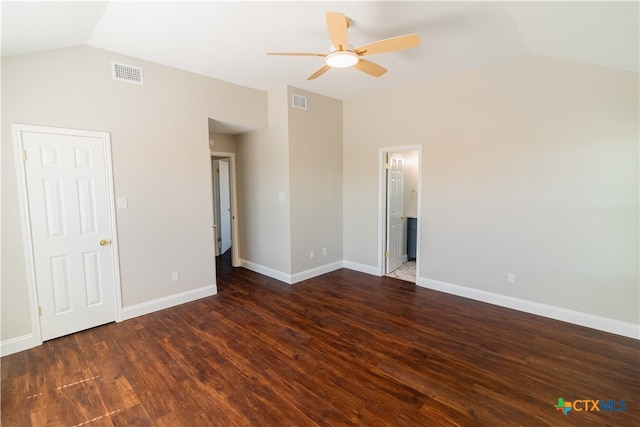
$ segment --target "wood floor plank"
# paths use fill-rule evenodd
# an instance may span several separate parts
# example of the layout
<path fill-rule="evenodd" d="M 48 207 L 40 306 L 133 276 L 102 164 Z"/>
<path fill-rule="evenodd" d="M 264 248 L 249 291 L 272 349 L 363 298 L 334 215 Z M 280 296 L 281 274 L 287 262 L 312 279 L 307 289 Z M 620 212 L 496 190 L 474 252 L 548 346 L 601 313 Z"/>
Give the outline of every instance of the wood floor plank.
<path fill-rule="evenodd" d="M 241 268 L 232 268 L 227 257 L 218 259 L 218 295 L 119 323 L 110 324 L 46 342 L 40 347 L 1 358 L 1 422 L 8 427 L 76 425 L 99 426 L 141 425 L 148 426 L 324 426 L 347 425 L 376 426 L 637 426 L 640 422 L 640 345 L 639 341 L 417 287 L 413 284 L 388 277 L 377 277 L 342 269 L 291 286 Z M 574 402 L 582 399 L 625 400 L 625 411 L 571 411 L 565 416 L 554 407 L 560 398 Z"/>

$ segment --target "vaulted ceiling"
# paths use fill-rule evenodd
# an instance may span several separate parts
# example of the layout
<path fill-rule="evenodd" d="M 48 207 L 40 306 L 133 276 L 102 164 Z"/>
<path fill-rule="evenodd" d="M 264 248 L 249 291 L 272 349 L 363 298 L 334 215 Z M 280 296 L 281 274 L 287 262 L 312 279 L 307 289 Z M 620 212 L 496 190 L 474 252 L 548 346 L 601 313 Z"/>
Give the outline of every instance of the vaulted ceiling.
<path fill-rule="evenodd" d="M 634 72 L 639 72 L 639 5 L 637 1 L 615 2 L 478 2 L 395 1 L 283 2 L 260 1 L 210 2 L 2 2 L 2 56 L 80 45 L 88 45 L 216 78 L 253 88 L 264 90 L 283 85 L 290 85 L 339 99 L 348 99 L 465 71 L 534 54 Z M 417 32 L 422 43 L 416 48 L 366 57 L 390 70 L 379 79 L 353 69 L 333 69 L 316 80 L 306 81 L 307 77 L 323 64 L 323 58 L 267 56 L 266 51 L 328 52 L 330 44 L 325 21 L 325 11 L 342 12 L 350 18 L 349 41 L 356 47 L 376 40 Z"/>

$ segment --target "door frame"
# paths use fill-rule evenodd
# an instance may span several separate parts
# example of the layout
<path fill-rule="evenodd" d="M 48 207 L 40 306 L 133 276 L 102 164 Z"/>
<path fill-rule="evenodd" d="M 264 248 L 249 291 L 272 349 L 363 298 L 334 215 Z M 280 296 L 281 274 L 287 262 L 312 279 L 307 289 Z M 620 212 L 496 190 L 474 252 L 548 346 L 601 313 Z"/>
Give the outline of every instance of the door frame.
<path fill-rule="evenodd" d="M 232 245 L 231 249 L 232 267 L 240 267 L 240 247 L 239 230 L 237 214 L 237 191 L 236 168 L 235 153 L 227 152 L 221 152 L 210 150 L 210 158 L 213 157 L 225 158 L 229 159 L 229 177 L 230 187 L 231 207 L 232 211 L 231 216 L 231 235 Z M 212 187 L 212 198 L 214 189 Z M 213 184 L 213 176 L 211 181 Z"/>
<path fill-rule="evenodd" d="M 213 223 L 214 243 L 214 253 L 216 257 L 221 256 L 221 244 L 218 239 L 220 234 L 220 215 L 219 174 L 216 169 L 218 166 L 219 157 L 210 156 L 211 161 L 210 162 L 212 172 L 213 218 L 214 224 Z"/>
<path fill-rule="evenodd" d="M 386 159 L 393 153 L 407 151 L 418 151 L 418 158 L 417 213 L 417 228 L 416 255 L 416 282 L 420 273 L 420 246 L 422 207 L 421 199 L 422 195 L 421 189 L 422 183 L 422 145 L 408 145 L 406 146 L 385 147 L 379 148 L 379 195 L 378 199 L 379 203 L 378 210 L 378 251 L 379 255 L 378 264 L 378 272 L 379 276 L 384 276 L 386 269 L 386 262 L 385 258 L 387 231 L 387 215 L 386 211 L 387 195 Z"/>
<path fill-rule="evenodd" d="M 22 227 L 22 237 L 26 271 L 27 286 L 31 317 L 33 344 L 37 346 L 43 344 L 40 320 L 35 267 L 35 261 L 33 249 L 33 237 L 31 231 L 31 222 L 29 214 L 29 202 L 26 178 L 26 170 L 23 156 L 24 150 L 22 138 L 22 132 L 47 133 L 62 135 L 83 136 L 102 139 L 102 150 L 105 155 L 105 167 L 110 227 L 114 266 L 114 276 L 116 315 L 116 322 L 121 322 L 123 318 L 118 241 L 114 199 L 113 172 L 112 165 L 110 133 L 101 131 L 93 131 L 35 125 L 12 123 L 12 128 L 14 155 L 18 185 L 18 192 L 20 215 Z"/>

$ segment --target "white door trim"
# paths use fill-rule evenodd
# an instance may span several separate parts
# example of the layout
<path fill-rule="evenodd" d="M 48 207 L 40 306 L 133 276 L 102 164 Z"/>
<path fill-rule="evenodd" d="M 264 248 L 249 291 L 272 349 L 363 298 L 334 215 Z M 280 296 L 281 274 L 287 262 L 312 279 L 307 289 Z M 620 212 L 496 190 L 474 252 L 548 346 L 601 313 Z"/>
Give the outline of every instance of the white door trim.
<path fill-rule="evenodd" d="M 410 145 L 406 146 L 386 147 L 379 148 L 379 181 L 378 228 L 379 232 L 378 237 L 378 276 L 385 276 L 386 263 L 384 253 L 386 249 L 386 235 L 387 231 L 386 216 L 386 172 L 385 165 L 388 155 L 397 152 L 414 150 L 418 150 L 418 174 L 417 217 L 418 218 L 417 225 L 416 260 L 416 281 L 420 274 L 420 242 L 422 219 L 421 208 L 422 204 L 421 202 L 422 194 L 421 190 L 422 182 L 422 145 Z"/>
<path fill-rule="evenodd" d="M 235 267 L 240 267 L 240 245 L 238 221 L 239 221 L 237 214 L 238 211 L 237 206 L 237 193 L 236 168 L 235 153 L 225 152 L 210 151 L 210 157 L 217 157 L 228 158 L 230 169 L 229 173 L 230 177 L 231 209 L 232 209 L 231 218 L 232 248 L 231 246 L 232 266 Z"/>
<path fill-rule="evenodd" d="M 214 253 L 216 257 L 221 255 L 221 244 L 219 239 L 221 235 L 220 226 L 220 208 L 219 185 L 219 174 L 218 172 L 219 168 L 218 164 L 219 164 L 218 158 L 212 156 L 211 159 L 212 179 L 213 195 L 213 218 L 214 222 L 213 226 L 214 242 Z"/>
<path fill-rule="evenodd" d="M 12 123 L 12 127 L 14 155 L 18 185 L 19 204 L 25 256 L 27 285 L 31 316 L 33 346 L 42 345 L 42 335 L 38 308 L 33 241 L 30 218 L 28 214 L 28 199 L 25 164 L 23 158 L 24 149 L 22 139 L 22 132 L 65 134 L 84 136 L 102 139 L 105 157 L 106 177 L 108 196 L 108 207 L 110 220 L 114 267 L 114 281 L 116 300 L 116 322 L 123 319 L 119 268 L 118 243 L 116 227 L 111 152 L 110 134 L 106 132 L 81 130 Z"/>

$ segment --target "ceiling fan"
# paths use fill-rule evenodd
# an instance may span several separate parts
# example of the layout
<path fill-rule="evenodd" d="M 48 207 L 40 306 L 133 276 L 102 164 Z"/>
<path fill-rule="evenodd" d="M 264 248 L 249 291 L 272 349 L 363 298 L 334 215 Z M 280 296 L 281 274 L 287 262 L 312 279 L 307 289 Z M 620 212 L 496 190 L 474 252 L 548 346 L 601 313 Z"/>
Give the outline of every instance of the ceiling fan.
<path fill-rule="evenodd" d="M 384 67 L 362 58 L 362 56 L 389 52 L 416 47 L 420 44 L 418 34 L 412 34 L 380 40 L 355 49 L 348 42 L 348 30 L 350 19 L 341 13 L 333 12 L 326 12 L 326 18 L 327 26 L 332 45 L 330 53 L 276 52 L 268 52 L 267 55 L 302 56 L 316 56 L 325 58 L 325 64 L 308 77 L 307 80 L 315 79 L 325 73 L 332 68 L 344 68 L 352 66 L 361 71 L 378 78 L 388 71 Z"/>

